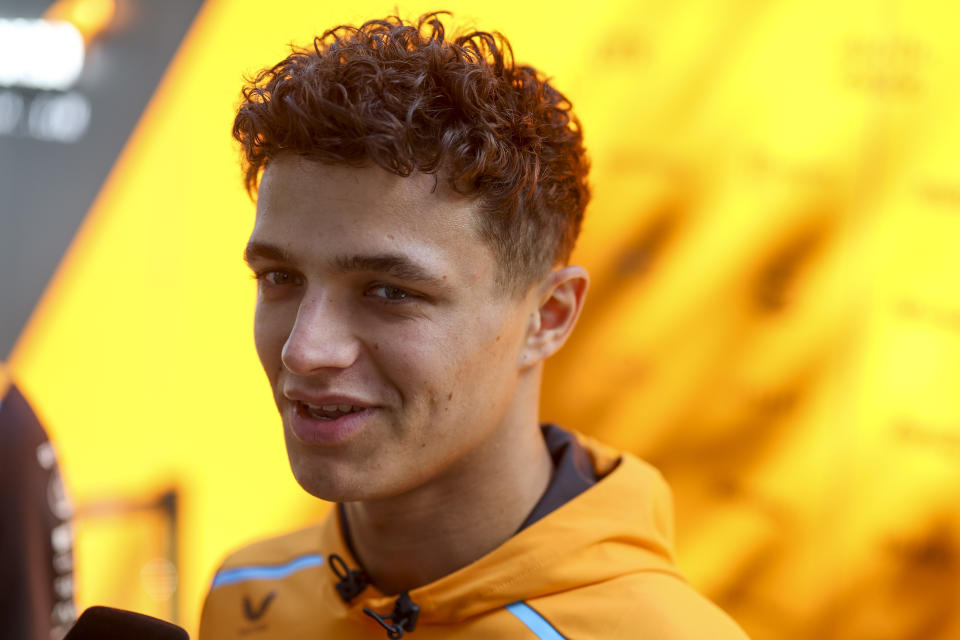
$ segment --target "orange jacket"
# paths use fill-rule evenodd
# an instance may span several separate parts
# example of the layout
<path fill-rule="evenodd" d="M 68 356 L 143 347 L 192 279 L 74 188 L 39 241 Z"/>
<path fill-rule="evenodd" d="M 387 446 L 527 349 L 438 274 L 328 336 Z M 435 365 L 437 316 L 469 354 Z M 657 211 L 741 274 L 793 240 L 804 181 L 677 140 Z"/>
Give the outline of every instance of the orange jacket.
<path fill-rule="evenodd" d="M 409 592 L 410 599 L 420 607 L 414 630 L 400 634 L 412 640 L 436 640 L 442 638 L 648 639 L 653 640 L 746 640 L 746 635 L 726 614 L 692 589 L 677 572 L 672 559 L 672 509 L 669 490 L 657 471 L 631 454 L 618 455 L 597 444 L 581 438 L 601 479 L 597 484 L 503 543 L 500 547 L 458 571 Z M 336 508 L 321 525 L 254 544 L 230 556 L 217 573 L 202 612 L 200 640 L 316 639 L 321 638 L 384 640 L 389 635 L 364 609 L 386 616 L 397 606 L 398 596 L 386 596 L 369 585 L 347 605 L 335 589 L 339 580 L 331 566 L 331 553 L 343 559 L 348 567 L 358 567 L 342 539 Z"/>

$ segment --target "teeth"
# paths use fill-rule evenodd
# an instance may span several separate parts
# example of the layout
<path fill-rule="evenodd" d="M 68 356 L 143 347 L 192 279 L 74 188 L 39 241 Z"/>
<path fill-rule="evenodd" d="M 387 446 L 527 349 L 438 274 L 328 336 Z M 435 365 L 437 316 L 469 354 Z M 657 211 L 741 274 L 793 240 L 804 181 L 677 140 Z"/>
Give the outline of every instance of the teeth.
<path fill-rule="evenodd" d="M 347 404 L 327 405 L 316 405 L 308 403 L 304 403 L 305 407 L 314 417 L 328 420 L 334 417 L 330 414 L 337 415 L 342 415 L 362 410 L 362 408 Z"/>

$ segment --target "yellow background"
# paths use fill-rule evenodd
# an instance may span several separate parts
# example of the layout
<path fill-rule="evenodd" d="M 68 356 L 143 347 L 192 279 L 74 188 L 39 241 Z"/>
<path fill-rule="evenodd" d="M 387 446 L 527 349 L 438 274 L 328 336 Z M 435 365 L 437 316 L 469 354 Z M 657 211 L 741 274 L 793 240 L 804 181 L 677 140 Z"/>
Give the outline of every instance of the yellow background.
<path fill-rule="evenodd" d="M 646 0 L 540 4 L 500 1 L 448 3 L 457 21 L 507 33 L 519 58 L 546 70 L 572 100 L 584 124 L 593 166 L 594 197 L 576 257 L 595 277 L 579 332 L 548 369 L 543 416 L 639 453 L 661 467 L 676 492 L 679 561 L 692 583 L 729 610 L 754 638 L 932 639 L 960 637 L 960 401 L 960 251 L 960 93 L 956 88 L 960 70 L 959 8 L 948 2 Z M 238 152 L 229 134 L 242 76 L 274 62 L 330 25 L 393 13 L 394 3 L 378 2 L 211 0 L 204 6 L 11 357 L 11 371 L 35 405 L 59 449 L 62 471 L 78 510 L 76 550 L 79 605 L 109 604 L 174 618 L 195 633 L 202 596 L 222 555 L 247 541 L 314 521 L 327 509 L 298 489 L 287 467 L 279 423 L 251 344 L 253 285 L 240 258 L 254 210 L 242 189 Z M 154 512 L 139 510 L 111 525 L 103 504 L 147 505 L 172 488 L 177 491 L 177 592 L 164 601 L 162 556 L 169 536 Z M 410 1 L 399 10 L 408 18 L 437 7 Z"/>

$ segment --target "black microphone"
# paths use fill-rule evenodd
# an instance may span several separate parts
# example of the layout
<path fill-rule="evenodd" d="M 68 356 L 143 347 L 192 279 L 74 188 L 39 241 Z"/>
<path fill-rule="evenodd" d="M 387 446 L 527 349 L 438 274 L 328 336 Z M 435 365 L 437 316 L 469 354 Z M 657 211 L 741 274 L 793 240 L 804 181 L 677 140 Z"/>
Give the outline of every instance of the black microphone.
<path fill-rule="evenodd" d="M 94 606 L 86 609 L 66 635 L 63 640 L 100 640 L 110 638 L 120 640 L 189 640 L 189 636 L 183 628 L 153 617 L 124 610 L 100 606 Z"/>

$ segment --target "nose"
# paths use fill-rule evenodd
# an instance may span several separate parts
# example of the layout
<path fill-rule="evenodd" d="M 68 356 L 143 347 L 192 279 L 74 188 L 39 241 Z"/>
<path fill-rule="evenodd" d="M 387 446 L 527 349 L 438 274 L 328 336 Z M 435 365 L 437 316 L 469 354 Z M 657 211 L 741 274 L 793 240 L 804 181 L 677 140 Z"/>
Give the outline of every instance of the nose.
<path fill-rule="evenodd" d="M 284 344 L 281 353 L 281 360 L 286 369 L 297 375 L 310 375 L 324 369 L 346 369 L 356 361 L 360 351 L 358 338 L 353 333 L 348 315 L 345 310 L 339 308 L 334 301 L 323 295 L 312 298 L 304 298 L 301 302 L 294 325 Z"/>

